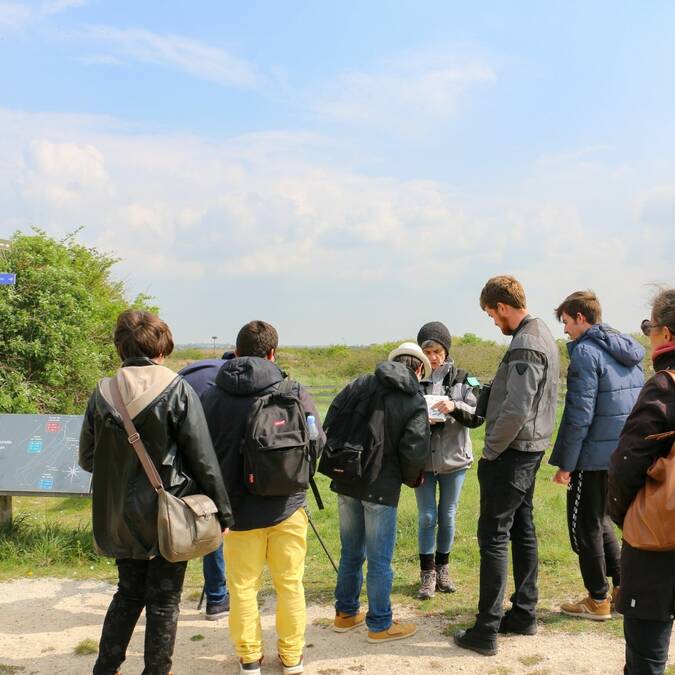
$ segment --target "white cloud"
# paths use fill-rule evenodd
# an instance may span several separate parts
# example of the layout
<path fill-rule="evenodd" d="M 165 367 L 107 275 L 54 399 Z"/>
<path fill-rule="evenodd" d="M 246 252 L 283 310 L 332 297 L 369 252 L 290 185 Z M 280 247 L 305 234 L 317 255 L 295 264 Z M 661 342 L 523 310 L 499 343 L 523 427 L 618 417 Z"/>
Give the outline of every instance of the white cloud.
<path fill-rule="evenodd" d="M 452 55 L 435 53 L 413 54 L 374 66 L 370 69 L 343 73 L 338 80 L 317 96 L 315 110 L 321 115 L 340 122 L 384 128 L 390 131 L 410 135 L 412 130 L 423 129 L 453 117 L 470 88 L 495 84 L 497 77 L 494 69 L 478 61 Z"/>
<path fill-rule="evenodd" d="M 91 26 L 84 33 L 84 37 L 102 45 L 108 45 L 115 51 L 114 58 L 126 57 L 130 59 L 177 69 L 194 77 L 223 85 L 249 87 L 257 85 L 261 78 L 254 65 L 229 53 L 223 49 L 184 36 L 172 34 L 160 34 L 137 28 L 120 29 L 112 26 Z"/>
<path fill-rule="evenodd" d="M 48 0 L 40 5 L 40 12 L 45 15 L 50 15 L 57 14 L 70 9 L 81 7 L 87 4 L 87 0 Z"/>
<path fill-rule="evenodd" d="M 330 318 L 305 326 L 305 341 L 335 341 L 335 325 L 352 326 L 338 334 L 352 340 L 382 339 L 413 332 L 397 326 L 447 315 L 455 330 L 492 335 L 477 306 L 476 297 L 484 280 L 495 273 L 513 273 L 524 281 L 533 311 L 550 320 L 552 308 L 573 289 L 592 287 L 600 294 L 608 320 L 630 330 L 644 312 L 646 282 L 673 280 L 669 219 L 650 216 L 655 208 L 670 209 L 675 200 L 673 176 L 652 175 L 647 166 L 634 166 L 618 172 L 613 164 L 570 158 L 561 162 L 535 162 L 530 175 L 471 194 L 437 181 L 370 176 L 332 161 L 333 141 L 312 134 L 276 132 L 245 135 L 224 142 L 185 136 L 148 136 L 106 118 L 35 115 L 0 110 L 0 233 L 35 224 L 59 235 L 84 225 L 82 239 L 122 258 L 119 271 L 135 288 L 150 289 L 174 313 L 179 339 L 189 339 L 206 332 L 207 299 L 214 288 L 246 289 L 254 298 L 259 287 L 273 288 L 280 298 L 289 285 L 307 285 L 307 293 L 331 293 Z M 175 280 L 180 280 L 195 298 L 188 307 L 173 308 Z M 412 312 L 395 323 L 397 301 Z"/>
<path fill-rule="evenodd" d="M 0 2 L 0 28 L 4 28 L 17 29 L 33 21 L 39 20 L 49 16 L 55 15 L 71 9 L 85 5 L 87 0 L 48 0 L 48 1 L 36 4 L 31 4 L 27 2 Z"/>
<path fill-rule="evenodd" d="M 20 26 L 30 19 L 32 12 L 31 8 L 25 4 L 13 3 L 0 3 L 0 28 L 8 28 L 13 29 Z"/>

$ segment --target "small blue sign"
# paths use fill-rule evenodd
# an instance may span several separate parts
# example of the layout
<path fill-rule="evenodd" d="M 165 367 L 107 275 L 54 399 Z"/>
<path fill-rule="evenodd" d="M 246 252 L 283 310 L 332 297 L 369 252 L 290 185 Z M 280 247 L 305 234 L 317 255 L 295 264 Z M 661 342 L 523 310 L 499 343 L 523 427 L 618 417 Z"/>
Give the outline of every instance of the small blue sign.
<path fill-rule="evenodd" d="M 52 490 L 54 486 L 54 481 L 52 477 L 41 478 L 38 485 L 39 489 L 44 490 Z"/>
<path fill-rule="evenodd" d="M 0 273 L 0 285 L 16 285 L 16 274 L 10 273 Z"/>
<path fill-rule="evenodd" d="M 27 452 L 30 454 L 36 454 L 42 452 L 43 445 L 43 441 L 39 439 L 32 439 L 28 445 Z"/>

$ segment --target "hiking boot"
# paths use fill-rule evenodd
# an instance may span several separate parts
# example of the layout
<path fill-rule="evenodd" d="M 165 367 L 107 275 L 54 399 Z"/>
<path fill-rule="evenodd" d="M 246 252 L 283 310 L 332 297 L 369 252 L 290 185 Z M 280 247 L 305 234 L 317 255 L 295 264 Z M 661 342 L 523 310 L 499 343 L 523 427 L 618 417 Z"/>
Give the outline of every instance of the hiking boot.
<path fill-rule="evenodd" d="M 421 585 L 417 595 L 418 598 L 424 600 L 434 597 L 436 588 L 436 581 L 437 579 L 435 570 L 422 570 L 420 573 Z"/>
<path fill-rule="evenodd" d="M 493 656 L 497 654 L 497 642 L 495 638 L 487 638 L 476 634 L 474 627 L 456 632 L 453 637 L 456 645 L 464 649 L 468 649 L 485 656 Z"/>
<path fill-rule="evenodd" d="M 405 623 L 398 623 L 397 621 L 393 621 L 391 625 L 387 630 L 375 632 L 369 630 L 367 636 L 367 641 L 371 643 L 380 643 L 403 639 L 413 636 L 417 632 L 417 627 L 415 624 Z"/>
<path fill-rule="evenodd" d="M 449 574 L 449 565 L 447 564 L 435 566 L 436 576 L 436 585 L 435 587 L 437 591 L 445 593 L 452 593 L 456 591 L 456 587 L 451 580 Z"/>
<path fill-rule="evenodd" d="M 279 654 L 279 659 L 281 663 L 283 671 L 283 675 L 296 675 L 304 672 L 304 658 L 301 656 L 299 661 L 294 665 L 287 666 Z"/>
<path fill-rule="evenodd" d="M 531 636 L 536 634 L 538 629 L 536 620 L 525 622 L 514 620 L 513 616 L 508 610 L 501 619 L 498 631 L 501 634 L 509 634 L 509 633 L 527 636 Z"/>
<path fill-rule="evenodd" d="M 243 663 L 240 659 L 240 674 L 251 675 L 261 675 L 261 670 L 262 658 L 259 660 L 247 663 Z"/>
<path fill-rule="evenodd" d="M 599 621 L 603 621 L 611 619 L 610 601 L 608 598 L 598 601 L 593 600 L 589 595 L 587 597 L 575 603 L 563 603 L 561 606 L 561 612 L 567 615 Z"/>
<path fill-rule="evenodd" d="M 224 617 L 229 612 L 230 606 L 229 595 L 222 603 L 212 604 L 207 604 L 205 612 L 205 620 L 214 621 Z"/>
<path fill-rule="evenodd" d="M 340 633 L 347 632 L 365 624 L 365 612 L 360 612 L 355 615 L 351 615 L 341 612 L 337 612 L 333 624 L 333 631 Z"/>

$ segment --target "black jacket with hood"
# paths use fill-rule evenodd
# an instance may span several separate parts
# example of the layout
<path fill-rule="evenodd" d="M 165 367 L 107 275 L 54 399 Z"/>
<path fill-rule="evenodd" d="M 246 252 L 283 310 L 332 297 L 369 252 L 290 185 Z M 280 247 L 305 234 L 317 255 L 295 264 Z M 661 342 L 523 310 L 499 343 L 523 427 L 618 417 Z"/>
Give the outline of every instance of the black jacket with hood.
<path fill-rule="evenodd" d="M 398 503 L 402 483 L 414 488 L 418 485 L 428 457 L 430 434 L 427 405 L 419 387 L 419 383 L 414 373 L 402 363 L 387 361 L 376 366 L 375 373 L 357 378 L 338 394 L 334 402 L 335 410 L 339 409 L 341 397 L 350 396 L 354 388 L 370 388 L 373 377 L 385 391 L 384 402 L 384 417 L 385 431 L 382 470 L 373 483 L 367 486 L 336 480 L 331 481 L 331 489 L 337 493 L 365 501 L 396 507 Z M 330 419 L 327 415 L 325 427 L 329 427 Z"/>
<path fill-rule="evenodd" d="M 219 509 L 218 517 L 224 528 L 232 523 L 231 509 L 200 402 L 192 388 L 176 373 L 145 358 L 133 358 L 125 361 L 116 375 L 122 398 L 167 491 L 176 496 L 202 493 L 210 497 Z M 159 555 L 157 532 L 157 497 L 128 439 L 121 419 L 112 403 L 109 377 L 101 380 L 89 400 L 80 436 L 79 463 L 83 469 L 93 473 L 92 486 L 93 534 L 98 550 L 104 554 L 119 559 L 127 558 L 146 559 Z"/>
<path fill-rule="evenodd" d="M 256 399 L 275 390 L 285 378 L 285 374 L 274 362 L 258 357 L 238 357 L 225 362 L 217 374 L 214 386 L 208 388 L 201 399 L 216 453 L 231 501 L 234 518 L 233 530 L 242 531 L 273 526 L 289 517 L 305 504 L 306 493 L 302 491 L 289 496 L 266 497 L 250 494 L 245 486 L 243 457 L 241 446 L 245 433 L 249 412 Z M 321 448 L 325 437 L 321 428 L 319 416 L 313 401 L 305 389 L 298 384 L 298 396 L 306 415 L 314 415 L 319 429 L 319 443 Z"/>
<path fill-rule="evenodd" d="M 639 490 L 645 485 L 647 471 L 657 458 L 668 456 L 674 439 L 668 438 L 660 441 L 646 440 L 647 436 L 675 430 L 675 385 L 668 374 L 660 371 L 675 370 L 675 344 L 672 349 L 665 351 L 654 360 L 655 375 L 646 382 L 624 427 L 616 449 L 612 455 L 609 470 L 608 510 L 610 517 L 621 528 L 627 511 Z M 634 548 L 624 540 L 621 557 L 621 586 L 616 609 L 626 616 L 644 620 L 667 621 L 675 619 L 675 551 L 651 551 Z"/>

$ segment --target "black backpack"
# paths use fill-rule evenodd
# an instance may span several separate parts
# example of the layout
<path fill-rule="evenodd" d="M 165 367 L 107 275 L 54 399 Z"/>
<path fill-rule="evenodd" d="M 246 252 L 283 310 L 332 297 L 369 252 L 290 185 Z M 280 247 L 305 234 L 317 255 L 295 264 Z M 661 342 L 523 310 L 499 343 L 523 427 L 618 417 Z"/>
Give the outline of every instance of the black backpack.
<path fill-rule="evenodd" d="M 299 384 L 286 378 L 275 390 L 256 399 L 250 410 L 242 443 L 245 483 L 249 493 L 260 496 L 286 496 L 308 489 L 312 463 L 311 446 L 305 412 L 299 399 Z"/>
<path fill-rule="evenodd" d="M 327 436 L 318 469 L 320 473 L 339 481 L 369 485 L 379 476 L 382 466 L 385 439 L 384 400 L 386 393 L 373 377 L 365 388 L 352 385 L 352 389 L 337 406 L 335 400 L 329 408 L 323 425 Z"/>

